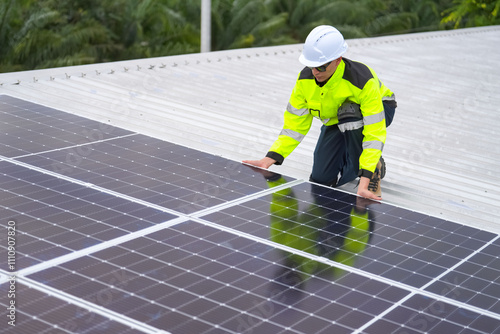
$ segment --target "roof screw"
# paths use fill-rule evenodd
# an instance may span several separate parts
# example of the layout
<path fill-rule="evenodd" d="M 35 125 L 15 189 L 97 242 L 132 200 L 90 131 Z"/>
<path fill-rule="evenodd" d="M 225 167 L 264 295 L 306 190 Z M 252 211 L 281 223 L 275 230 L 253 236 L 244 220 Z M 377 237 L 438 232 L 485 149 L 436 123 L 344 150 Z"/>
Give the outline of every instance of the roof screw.
<path fill-rule="evenodd" d="M 211 60 L 207 58 L 207 62 L 210 63 L 211 63 Z"/>
<path fill-rule="evenodd" d="M 179 66 L 175 63 L 171 66 L 175 67 Z"/>
<path fill-rule="evenodd" d="M 87 75 L 86 74 L 82 72 L 81 75 L 82 79 L 83 78 Z"/>
<path fill-rule="evenodd" d="M 150 70 L 154 69 L 155 66 L 154 65 L 150 65 L 149 68 Z"/>
<path fill-rule="evenodd" d="M 114 74 L 115 72 L 116 71 L 112 70 L 108 73 L 110 74 Z"/>
<path fill-rule="evenodd" d="M 189 62 L 187 61 L 185 61 L 185 65 L 189 65 Z"/>
<path fill-rule="evenodd" d="M 165 68 L 166 66 L 163 62 L 162 65 L 161 64 L 160 68 Z"/>
<path fill-rule="evenodd" d="M 54 81 L 56 79 L 54 77 L 50 76 L 50 81 Z"/>
<path fill-rule="evenodd" d="M 95 71 L 97 75 L 98 75 L 102 74 L 97 70 Z"/>
<path fill-rule="evenodd" d="M 141 68 L 138 64 L 137 66 L 137 69 L 138 71 L 142 69 Z"/>
<path fill-rule="evenodd" d="M 33 77 L 33 82 L 37 83 L 36 82 L 39 80 L 35 77 Z"/>
<path fill-rule="evenodd" d="M 14 83 L 14 85 L 18 85 L 22 82 L 19 80 L 18 79 L 16 83 Z"/>
<path fill-rule="evenodd" d="M 65 74 L 67 79 L 70 79 L 72 77 L 66 73 Z"/>
<path fill-rule="evenodd" d="M 129 69 L 126 67 L 124 67 L 124 71 L 127 72 L 128 72 Z"/>

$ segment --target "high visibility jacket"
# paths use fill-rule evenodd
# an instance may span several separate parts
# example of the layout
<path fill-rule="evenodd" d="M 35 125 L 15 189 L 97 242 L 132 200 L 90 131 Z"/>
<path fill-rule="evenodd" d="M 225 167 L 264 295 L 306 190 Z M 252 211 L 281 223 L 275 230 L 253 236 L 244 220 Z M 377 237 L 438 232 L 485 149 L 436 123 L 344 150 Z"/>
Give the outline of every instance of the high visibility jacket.
<path fill-rule="evenodd" d="M 306 67 L 299 74 L 284 115 L 284 127 L 266 156 L 273 158 L 278 166 L 295 149 L 309 131 L 314 117 L 318 118 L 325 126 L 338 125 L 337 110 L 344 102 L 349 101 L 359 105 L 363 118 L 363 151 L 360 158 L 360 170 L 365 170 L 373 173 L 381 156 L 386 137 L 386 127 L 383 100 L 395 100 L 394 94 L 379 80 L 375 72 L 370 67 L 343 57 L 335 72 L 329 80 L 322 86 L 318 85 L 310 69 Z"/>

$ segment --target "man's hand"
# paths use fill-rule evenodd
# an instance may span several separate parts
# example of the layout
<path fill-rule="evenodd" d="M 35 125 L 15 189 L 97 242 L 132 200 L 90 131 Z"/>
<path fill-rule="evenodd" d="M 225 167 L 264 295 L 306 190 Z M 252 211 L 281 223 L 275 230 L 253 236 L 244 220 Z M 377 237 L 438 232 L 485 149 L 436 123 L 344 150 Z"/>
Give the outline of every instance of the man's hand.
<path fill-rule="evenodd" d="M 243 160 L 242 162 L 246 164 L 262 168 L 267 169 L 277 161 L 273 159 L 268 157 L 264 157 L 263 159 L 259 160 Z"/>
<path fill-rule="evenodd" d="M 357 194 L 362 197 L 371 199 L 376 200 L 382 200 L 382 198 L 376 195 L 367 189 L 370 181 L 370 179 L 366 177 L 361 177 L 360 180 L 360 184 L 359 182 Z"/>

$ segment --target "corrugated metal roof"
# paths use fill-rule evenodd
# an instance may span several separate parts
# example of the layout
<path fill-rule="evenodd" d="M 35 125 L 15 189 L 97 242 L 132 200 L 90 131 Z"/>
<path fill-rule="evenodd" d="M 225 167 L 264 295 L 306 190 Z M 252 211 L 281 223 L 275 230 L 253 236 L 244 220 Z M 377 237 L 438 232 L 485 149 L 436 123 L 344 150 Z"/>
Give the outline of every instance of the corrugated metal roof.
<path fill-rule="evenodd" d="M 495 143 L 500 123 L 500 65 L 500 26 L 348 40 L 350 48 L 345 57 L 364 62 L 372 67 L 387 86 L 396 93 L 398 104 L 396 117 L 388 132 L 388 137 L 384 152 L 388 173 L 382 183 L 384 201 L 457 222 L 496 232 L 500 232 L 500 147 Z M 0 74 L 0 93 L 17 97 L 219 155 L 238 161 L 248 158 L 262 158 L 282 128 L 282 115 L 301 65 L 298 60 L 302 45 L 284 46 L 235 50 L 22 72 Z M 273 166 L 273 170 L 299 178 L 308 179 L 312 163 L 312 154 L 321 123 L 317 121 L 304 141 L 282 166 Z M 354 193 L 355 182 L 342 188 Z"/>

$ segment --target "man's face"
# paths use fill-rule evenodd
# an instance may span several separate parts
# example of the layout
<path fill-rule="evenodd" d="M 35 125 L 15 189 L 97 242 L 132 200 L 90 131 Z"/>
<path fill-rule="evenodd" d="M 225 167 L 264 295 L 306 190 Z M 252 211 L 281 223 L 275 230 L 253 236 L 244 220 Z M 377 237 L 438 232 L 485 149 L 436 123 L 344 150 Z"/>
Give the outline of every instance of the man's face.
<path fill-rule="evenodd" d="M 313 74 L 318 82 L 323 82 L 327 80 L 333 75 L 341 61 L 341 58 L 337 58 L 339 59 L 334 60 L 328 65 L 324 71 L 322 71 L 318 70 L 318 67 L 315 67 L 311 68 Z M 321 69 L 321 65 L 319 68 Z"/>

